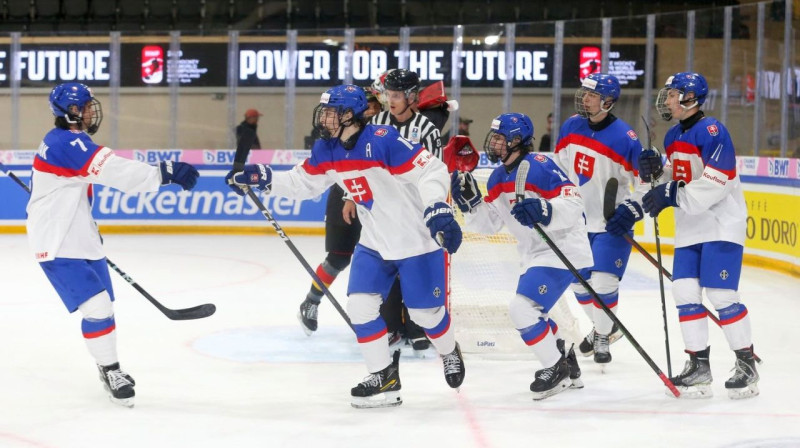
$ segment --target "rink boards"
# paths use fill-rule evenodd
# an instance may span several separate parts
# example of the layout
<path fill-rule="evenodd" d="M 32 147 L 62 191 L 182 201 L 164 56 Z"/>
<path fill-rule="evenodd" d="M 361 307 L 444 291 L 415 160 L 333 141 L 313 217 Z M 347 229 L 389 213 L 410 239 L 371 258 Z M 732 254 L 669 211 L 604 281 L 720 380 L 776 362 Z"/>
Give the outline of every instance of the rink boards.
<path fill-rule="evenodd" d="M 271 232 L 272 228 L 253 204 L 232 192 L 222 181 L 233 161 L 234 150 L 177 149 L 173 150 L 115 150 L 118 155 L 151 164 L 166 160 L 193 163 L 202 173 L 195 190 L 186 193 L 176 186 L 169 186 L 156 193 L 128 194 L 103 186 L 95 186 L 93 211 L 104 232 Z M 738 157 L 737 171 L 743 182 L 748 211 L 746 252 L 751 261 L 800 275 L 800 248 L 797 241 L 800 222 L 800 159 L 747 157 Z M 261 195 L 261 199 L 286 230 L 295 233 L 323 233 L 326 193 L 312 199 L 303 201 Z M 5 175 L 0 175 L 0 195 L 3 199 L 0 209 L 0 233 L 24 233 L 25 208 L 28 194 Z M 275 170 L 288 170 L 311 154 L 306 150 L 253 150 L 247 162 L 270 164 Z M 35 151 L 0 151 L 0 162 L 24 181 L 28 181 Z M 661 241 L 668 249 L 674 234 L 673 212 L 668 209 L 658 218 Z M 651 249 L 655 239 L 652 220 L 644 220 L 635 226 L 636 239 Z M 482 153 L 479 167 L 491 167 Z"/>

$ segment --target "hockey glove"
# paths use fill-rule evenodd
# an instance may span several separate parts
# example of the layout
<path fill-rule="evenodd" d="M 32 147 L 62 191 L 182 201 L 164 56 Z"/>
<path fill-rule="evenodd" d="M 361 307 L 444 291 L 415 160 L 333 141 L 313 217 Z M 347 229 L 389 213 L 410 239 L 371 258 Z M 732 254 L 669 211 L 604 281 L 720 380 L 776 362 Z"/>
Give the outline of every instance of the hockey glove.
<path fill-rule="evenodd" d="M 462 213 L 468 213 L 482 202 L 482 195 L 479 189 L 477 182 L 469 172 L 460 173 L 459 171 L 454 171 L 451 176 L 451 192 L 452 196 Z"/>
<path fill-rule="evenodd" d="M 652 180 L 657 180 L 663 173 L 663 165 L 660 153 L 654 147 L 649 149 L 643 149 L 639 156 L 639 176 L 642 181 L 649 184 Z"/>
<path fill-rule="evenodd" d="M 645 194 L 642 200 L 642 204 L 645 211 L 652 217 L 656 217 L 665 207 L 678 207 L 677 198 L 678 188 L 683 187 L 686 183 L 682 181 L 671 181 L 654 188 Z"/>
<path fill-rule="evenodd" d="M 529 198 L 515 204 L 511 210 L 511 213 L 518 222 L 524 226 L 532 228 L 534 223 L 538 223 L 546 226 L 551 222 L 552 216 L 552 205 L 546 200 L 542 198 L 537 199 Z"/>
<path fill-rule="evenodd" d="M 251 188 L 258 188 L 267 193 L 271 191 L 272 173 L 270 166 L 260 164 L 254 164 L 250 165 L 246 165 L 242 171 L 235 172 L 232 170 L 225 176 L 225 181 L 230 188 L 238 195 L 243 196 L 245 193 L 242 187 L 247 186 Z"/>
<path fill-rule="evenodd" d="M 462 242 L 462 232 L 460 227 L 454 218 L 452 208 L 447 204 L 443 202 L 437 202 L 425 209 L 424 214 L 424 220 L 426 225 L 430 231 L 431 237 L 435 239 L 437 243 L 451 254 L 455 254 Z"/>
<path fill-rule="evenodd" d="M 196 184 L 200 173 L 192 165 L 182 162 L 177 162 L 165 161 L 160 163 L 161 180 L 161 185 L 167 185 L 173 183 L 180 185 L 185 190 L 191 190 Z"/>
<path fill-rule="evenodd" d="M 643 218 L 643 214 L 642 207 L 636 202 L 625 200 L 619 205 L 617 207 L 614 214 L 607 222 L 605 229 L 610 235 L 620 236 L 630 231 L 635 223 Z"/>

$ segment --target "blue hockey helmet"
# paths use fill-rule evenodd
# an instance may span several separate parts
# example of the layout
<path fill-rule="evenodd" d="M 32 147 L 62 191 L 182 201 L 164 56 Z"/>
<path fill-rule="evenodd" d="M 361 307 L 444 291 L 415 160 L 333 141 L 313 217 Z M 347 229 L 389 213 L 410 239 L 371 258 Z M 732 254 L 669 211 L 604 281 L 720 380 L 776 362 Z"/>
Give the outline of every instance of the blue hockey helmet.
<path fill-rule="evenodd" d="M 577 113 L 582 116 L 588 118 L 590 115 L 595 115 L 602 112 L 609 112 L 620 97 L 621 89 L 619 80 L 613 75 L 602 73 L 593 73 L 583 79 L 580 88 L 576 91 L 575 98 L 575 108 Z M 594 114 L 589 114 L 584 103 L 584 97 L 588 94 L 598 94 L 602 99 L 600 107 L 600 111 Z"/>
<path fill-rule="evenodd" d="M 704 103 L 709 91 L 706 79 L 700 73 L 686 72 L 679 72 L 669 77 L 664 86 L 659 92 L 656 101 L 656 109 L 664 120 L 668 121 L 672 118 L 672 114 L 666 103 L 670 90 L 675 90 L 679 92 L 678 100 L 681 106 L 685 109 L 690 109 L 697 106 L 698 107 Z M 693 94 L 690 98 L 686 98 L 690 93 Z"/>
<path fill-rule="evenodd" d="M 507 160 L 513 152 L 523 150 L 526 154 L 533 145 L 534 133 L 534 127 L 532 121 L 527 115 L 519 113 L 507 113 L 500 115 L 493 120 L 489 131 L 484 142 L 484 149 L 490 161 L 494 163 L 499 162 L 501 155 L 498 145 L 494 143 L 498 140 L 498 136 L 504 136 L 506 155 L 502 159 L 503 163 Z"/>
<path fill-rule="evenodd" d="M 103 117 L 101 103 L 94 97 L 90 88 L 83 83 L 61 83 L 52 89 L 49 98 L 50 107 L 54 116 L 64 118 L 68 124 L 77 124 L 80 128 L 86 127 L 86 132 L 93 135 L 98 129 Z M 84 117 L 85 109 L 88 104 L 90 116 Z"/>
<path fill-rule="evenodd" d="M 345 84 L 330 88 L 321 95 L 320 102 L 314 110 L 313 124 L 321 133 L 324 139 L 331 138 L 331 126 L 325 126 L 323 114 L 325 109 L 334 109 L 338 116 L 338 122 L 333 127 L 338 128 L 342 128 L 350 125 L 357 121 L 364 121 L 364 113 L 368 107 L 368 102 L 363 88 L 353 85 Z M 347 112 L 352 112 L 352 117 L 344 121 L 342 119 Z"/>

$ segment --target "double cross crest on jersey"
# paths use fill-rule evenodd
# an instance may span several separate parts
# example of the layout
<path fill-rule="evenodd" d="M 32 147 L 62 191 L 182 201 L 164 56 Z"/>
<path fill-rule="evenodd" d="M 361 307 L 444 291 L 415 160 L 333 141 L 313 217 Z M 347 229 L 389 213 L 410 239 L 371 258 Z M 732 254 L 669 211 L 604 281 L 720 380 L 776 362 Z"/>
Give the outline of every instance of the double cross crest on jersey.
<path fill-rule="evenodd" d="M 574 171 L 578 174 L 580 186 L 584 184 L 592 178 L 595 164 L 595 158 L 583 153 L 579 153 L 575 156 L 574 163 Z"/>
<path fill-rule="evenodd" d="M 345 187 L 349 194 L 351 199 L 356 203 L 364 206 L 369 210 L 371 210 L 373 203 L 373 195 L 368 182 L 365 176 L 361 176 L 353 179 L 345 179 L 343 182 Z"/>

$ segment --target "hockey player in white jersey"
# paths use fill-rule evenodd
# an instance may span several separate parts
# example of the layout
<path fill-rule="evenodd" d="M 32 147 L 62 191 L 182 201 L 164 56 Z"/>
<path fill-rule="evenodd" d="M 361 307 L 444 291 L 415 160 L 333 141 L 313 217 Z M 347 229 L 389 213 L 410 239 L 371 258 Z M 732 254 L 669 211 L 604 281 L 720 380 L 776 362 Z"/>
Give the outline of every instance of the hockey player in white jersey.
<path fill-rule="evenodd" d="M 86 344 L 98 367 L 100 377 L 113 402 L 130 407 L 134 405 L 134 379 L 120 368 L 117 353 L 115 323 L 113 308 L 114 295 L 100 236 L 92 216 L 93 184 L 105 185 L 130 193 L 157 191 L 160 186 L 175 183 L 188 190 L 196 184 L 198 173 L 191 165 L 180 162 L 163 162 L 154 166 L 116 156 L 110 148 L 97 145 L 89 136 L 97 131 L 102 120 L 102 109 L 89 88 L 81 83 L 65 83 L 55 87 L 49 95 L 50 108 L 55 117 L 55 128 L 47 133 L 33 162 L 31 195 L 27 208 L 27 233 L 34 256 L 70 313 L 79 310 L 83 317 L 81 327 Z"/>
<path fill-rule="evenodd" d="M 314 123 L 321 127 L 323 137 L 315 142 L 310 158 L 287 172 L 274 172 L 266 165 L 247 165 L 242 172 L 230 172 L 226 179 L 234 190 L 243 195 L 240 186 L 247 185 L 280 196 L 302 199 L 314 198 L 336 182 L 355 200 L 362 229 L 360 241 L 353 254 L 348 289 L 349 300 L 347 310 L 370 375 L 351 390 L 352 406 L 359 408 L 394 406 L 402 403 L 398 370 L 399 350 L 392 356 L 389 349 L 386 325 L 378 310 L 398 274 L 404 298 L 413 319 L 422 326 L 442 359 L 446 381 L 450 387 L 458 388 L 464 380 L 464 365 L 447 309 L 446 252 L 455 253 L 461 242 L 461 231 L 446 200 L 449 192 L 449 177 L 445 165 L 422 146 L 409 142 L 390 126 L 367 125 L 363 114 L 367 107 L 367 101 L 362 88 L 350 85 L 343 85 L 327 89 L 314 113 Z"/>
<path fill-rule="evenodd" d="M 555 149 L 554 160 L 568 175 L 570 180 L 579 187 L 583 202 L 594 263 L 592 267 L 581 272 L 590 282 L 603 301 L 613 312 L 617 313 L 619 283 L 625 272 L 632 247 L 624 238 L 625 233 L 632 235 L 632 226 L 643 217 L 640 199 L 646 190 L 638 178 L 638 160 L 642 147 L 637 135 L 628 124 L 610 113 L 621 93 L 620 84 L 614 75 L 594 73 L 585 78 L 575 96 L 576 115 L 572 116 L 562 125 Z M 594 303 L 588 291 L 576 282 L 572 288 L 581 306 L 595 325 L 578 348 L 584 356 L 594 355 L 594 362 L 604 364 L 612 361 L 608 345 L 622 335 L 601 307 Z M 615 214 L 607 221 L 603 214 L 604 191 L 607 181 L 613 177 L 617 178 L 620 186 L 617 193 Z"/>
<path fill-rule="evenodd" d="M 686 351 L 690 357 L 682 373 L 670 379 L 685 398 L 708 398 L 712 397 L 706 309 L 702 305 L 703 291 L 716 310 L 726 338 L 736 357 L 733 376 L 724 383 L 730 399 L 754 397 L 759 393 L 757 385 L 759 378 L 754 358 L 749 314 L 738 293 L 746 231 L 747 211 L 740 178 L 737 174 L 734 147 L 729 133 L 723 124 L 713 118 L 705 116 L 700 108 L 709 92 L 705 77 L 697 73 L 681 72 L 669 77 L 656 99 L 656 107 L 663 120 L 679 120 L 665 135 L 664 146 L 669 164 L 663 167 L 661 156 L 654 148 L 642 151 L 640 162 L 640 176 L 647 184 L 654 178 L 659 185 L 643 196 L 644 211 L 655 217 L 666 207 L 674 207 L 675 221 L 675 247 L 672 292 L 678 310 L 681 329 Z"/>
<path fill-rule="evenodd" d="M 541 154 L 532 154 L 534 129 L 530 118 L 523 114 L 507 112 L 494 119 L 484 144 L 484 149 L 491 162 L 501 161 L 502 165 L 492 171 L 487 184 L 487 197 L 483 198 L 474 177 L 469 173 L 454 172 L 452 176 L 452 194 L 454 200 L 465 215 L 467 229 L 486 234 L 495 234 L 505 226 L 516 238 L 522 267 L 515 297 L 510 300 L 509 314 L 524 343 L 530 346 L 544 368 L 536 371 L 534 382 L 529 386 L 537 401 L 571 388 L 582 388 L 581 373 L 572 347 L 567 349 L 554 321 L 547 316 L 559 298 L 574 280 L 573 275 L 556 256 L 542 238 L 532 230 L 533 223 L 539 223 L 577 269 L 591 267 L 592 259 L 583 218 L 583 204 L 577 188 L 556 165 L 552 160 Z M 519 164 L 525 159 L 531 164 L 525 184 L 525 199 L 515 205 L 515 181 Z"/>

